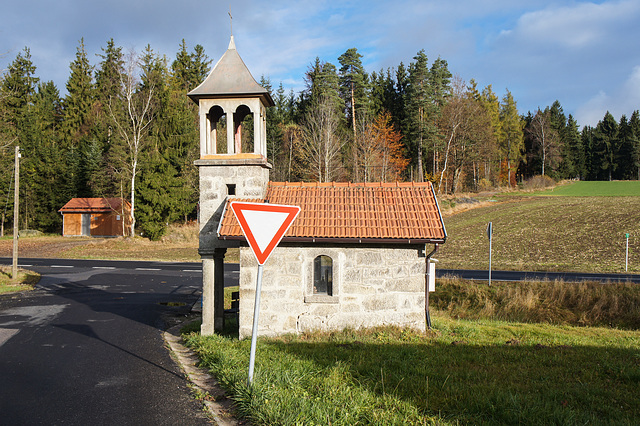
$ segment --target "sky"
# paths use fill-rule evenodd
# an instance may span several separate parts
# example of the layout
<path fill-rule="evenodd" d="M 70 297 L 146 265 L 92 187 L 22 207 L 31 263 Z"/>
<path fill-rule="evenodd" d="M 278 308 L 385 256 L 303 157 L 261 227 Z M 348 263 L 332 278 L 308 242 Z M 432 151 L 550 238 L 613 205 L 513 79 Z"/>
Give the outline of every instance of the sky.
<path fill-rule="evenodd" d="M 357 48 L 367 73 L 410 64 L 417 52 L 424 49 L 430 64 L 439 57 L 447 61 L 450 72 L 467 82 L 474 78 L 480 89 L 490 85 L 500 98 L 509 90 L 514 95 L 520 114 L 543 109 L 558 99 L 566 115 L 572 114 L 580 126 L 595 126 L 609 110 L 617 120 L 640 107 L 640 0 L 581 1 L 547 0 L 456 0 L 452 1 L 308 0 L 236 0 L 232 2 L 193 0 L 56 0 L 2 0 L 0 19 L 0 70 L 4 70 L 26 46 L 30 49 L 37 76 L 43 81 L 52 80 L 64 96 L 70 67 L 82 37 L 92 65 L 97 65 L 108 40 L 114 38 L 115 45 L 140 52 L 149 44 L 154 51 L 173 61 L 183 38 L 190 52 L 199 43 L 214 65 L 228 47 L 231 31 L 229 11 L 233 17 L 232 29 L 238 52 L 255 78 L 268 77 L 276 88 L 281 82 L 286 90 L 301 91 L 304 87 L 304 74 L 317 57 L 339 67 L 338 57 L 349 48 Z"/>

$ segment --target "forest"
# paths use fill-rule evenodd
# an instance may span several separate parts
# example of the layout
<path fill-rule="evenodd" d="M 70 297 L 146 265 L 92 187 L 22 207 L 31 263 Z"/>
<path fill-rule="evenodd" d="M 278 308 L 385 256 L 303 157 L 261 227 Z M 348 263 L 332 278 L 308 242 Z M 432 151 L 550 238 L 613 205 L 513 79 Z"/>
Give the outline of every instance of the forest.
<path fill-rule="evenodd" d="M 355 182 L 432 181 L 439 194 L 482 191 L 500 187 L 516 187 L 533 176 L 543 175 L 550 179 L 603 180 L 640 179 L 640 117 L 638 109 L 617 119 L 607 112 L 595 127 L 579 125 L 571 115 L 566 116 L 559 101 L 536 111 L 519 112 L 516 101 L 508 88 L 500 97 L 490 85 L 480 89 L 472 78 L 468 83 L 451 72 L 445 59 L 438 57 L 430 63 L 425 50 L 418 51 L 410 63 L 367 73 L 356 48 L 350 48 L 337 59 L 337 65 L 317 58 L 308 67 L 302 92 L 286 91 L 281 82 L 275 90 L 267 77 L 261 77 L 259 83 L 270 91 L 276 104 L 267 111 L 267 143 L 272 181 L 350 181 Z M 207 77 L 213 63 L 200 44 L 190 50 L 183 39 L 173 60 L 147 46 L 142 52 L 126 51 L 109 39 L 92 65 L 82 39 L 77 48 L 63 97 L 53 81 L 40 80 L 28 46 L 19 52 L 0 77 L 0 188 L 3 229 L 13 222 L 14 148 L 20 146 L 20 228 L 60 234 L 63 222 L 58 210 L 73 197 L 125 197 L 133 206 L 131 234 L 159 240 L 170 223 L 193 220 L 197 217 L 198 171 L 194 163 L 199 154 L 198 106 L 185 95 Z"/>

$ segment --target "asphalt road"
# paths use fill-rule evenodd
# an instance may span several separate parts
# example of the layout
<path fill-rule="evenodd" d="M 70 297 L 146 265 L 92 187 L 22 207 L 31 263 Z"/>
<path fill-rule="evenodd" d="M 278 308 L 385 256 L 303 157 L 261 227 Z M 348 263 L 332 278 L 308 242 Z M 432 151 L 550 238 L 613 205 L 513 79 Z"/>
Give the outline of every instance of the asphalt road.
<path fill-rule="evenodd" d="M 20 265 L 35 264 L 31 268 L 44 273 L 36 291 L 21 294 L 0 296 L 0 425 L 49 425 L 56 424 L 79 425 L 192 425 L 209 424 L 201 403 L 194 399 L 181 372 L 165 347 L 162 335 L 168 318 L 184 316 L 201 295 L 201 273 L 194 265 L 127 262 L 53 261 L 48 266 L 21 259 Z"/>
<path fill-rule="evenodd" d="M 144 272 L 157 272 L 161 274 L 165 271 L 170 272 L 180 272 L 192 274 L 198 274 L 201 280 L 202 267 L 201 263 L 189 262 L 166 262 L 132 261 L 92 260 L 64 259 L 36 258 L 20 258 L 17 266 L 35 271 L 41 274 L 45 274 L 58 273 L 62 271 L 70 271 L 82 269 L 107 271 L 120 269 L 133 271 L 133 273 Z M 225 287 L 237 285 L 239 277 L 239 264 L 231 263 L 225 263 Z M 0 257 L 0 265 L 12 265 L 12 259 L 5 257 Z"/>
<path fill-rule="evenodd" d="M 509 281 L 511 282 L 533 280 L 548 280 L 553 281 L 559 279 L 568 282 L 575 282 L 590 281 L 606 283 L 609 282 L 625 282 L 640 283 L 640 275 L 636 274 L 618 274 L 567 272 L 538 272 L 516 271 L 492 271 L 491 276 L 492 281 Z M 488 270 L 464 270 L 442 269 L 436 269 L 436 277 L 453 276 L 457 276 L 463 278 L 484 281 L 488 281 Z"/>

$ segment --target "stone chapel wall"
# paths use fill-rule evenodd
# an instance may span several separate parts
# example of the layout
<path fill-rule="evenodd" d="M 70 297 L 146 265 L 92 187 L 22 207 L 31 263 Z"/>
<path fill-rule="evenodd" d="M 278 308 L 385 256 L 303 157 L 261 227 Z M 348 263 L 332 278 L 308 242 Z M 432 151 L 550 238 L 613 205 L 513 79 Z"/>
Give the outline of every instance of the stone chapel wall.
<path fill-rule="evenodd" d="M 273 336 L 288 333 L 300 333 L 316 329 L 329 330 L 338 330 L 346 328 L 365 328 L 391 324 L 421 330 L 425 330 L 425 267 L 424 246 L 403 246 L 399 248 L 329 247 L 304 247 L 278 246 L 264 266 L 260 309 L 259 336 Z M 249 248 L 241 247 L 240 255 L 240 338 L 251 337 L 257 274 L 257 263 Z M 313 260 L 320 255 L 330 256 L 333 260 L 333 296 L 313 295 Z"/>

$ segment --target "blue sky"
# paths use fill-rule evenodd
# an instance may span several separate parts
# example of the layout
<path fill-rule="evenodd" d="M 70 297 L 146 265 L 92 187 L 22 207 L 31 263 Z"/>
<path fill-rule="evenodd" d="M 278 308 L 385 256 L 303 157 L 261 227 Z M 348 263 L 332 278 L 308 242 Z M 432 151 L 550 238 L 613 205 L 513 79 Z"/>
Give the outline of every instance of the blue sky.
<path fill-rule="evenodd" d="M 305 71 L 316 58 L 339 65 L 337 58 L 349 48 L 355 47 L 363 56 L 363 63 L 368 72 L 395 67 L 402 61 L 407 65 L 419 50 L 424 49 L 431 62 L 439 56 L 448 61 L 450 71 L 465 80 L 475 79 L 481 88 L 490 84 L 500 97 L 509 89 L 515 97 L 520 112 L 534 111 L 559 100 L 566 114 L 573 114 L 580 126 L 595 125 L 609 110 L 617 119 L 640 108 L 640 0 L 583 1 L 541 0 L 537 1 L 505 0 L 412 1 L 344 0 L 339 2 L 319 0 L 280 1 L 238 0 L 232 2 L 184 0 L 106 0 L 99 2 L 83 0 L 25 0 L 9 2 L 5 0 L 0 17 L 0 69 L 4 69 L 25 46 L 29 47 L 40 80 L 53 80 L 63 94 L 79 41 L 83 37 L 92 64 L 98 64 L 97 56 L 110 38 L 125 49 L 142 50 L 148 43 L 156 51 L 173 60 L 183 37 L 190 50 L 197 44 L 203 45 L 207 54 L 215 63 L 227 48 L 230 32 L 228 10 L 231 2 L 234 37 L 238 51 L 256 79 L 263 75 L 270 78 L 275 88 L 281 81 L 287 89 L 302 90 Z"/>

